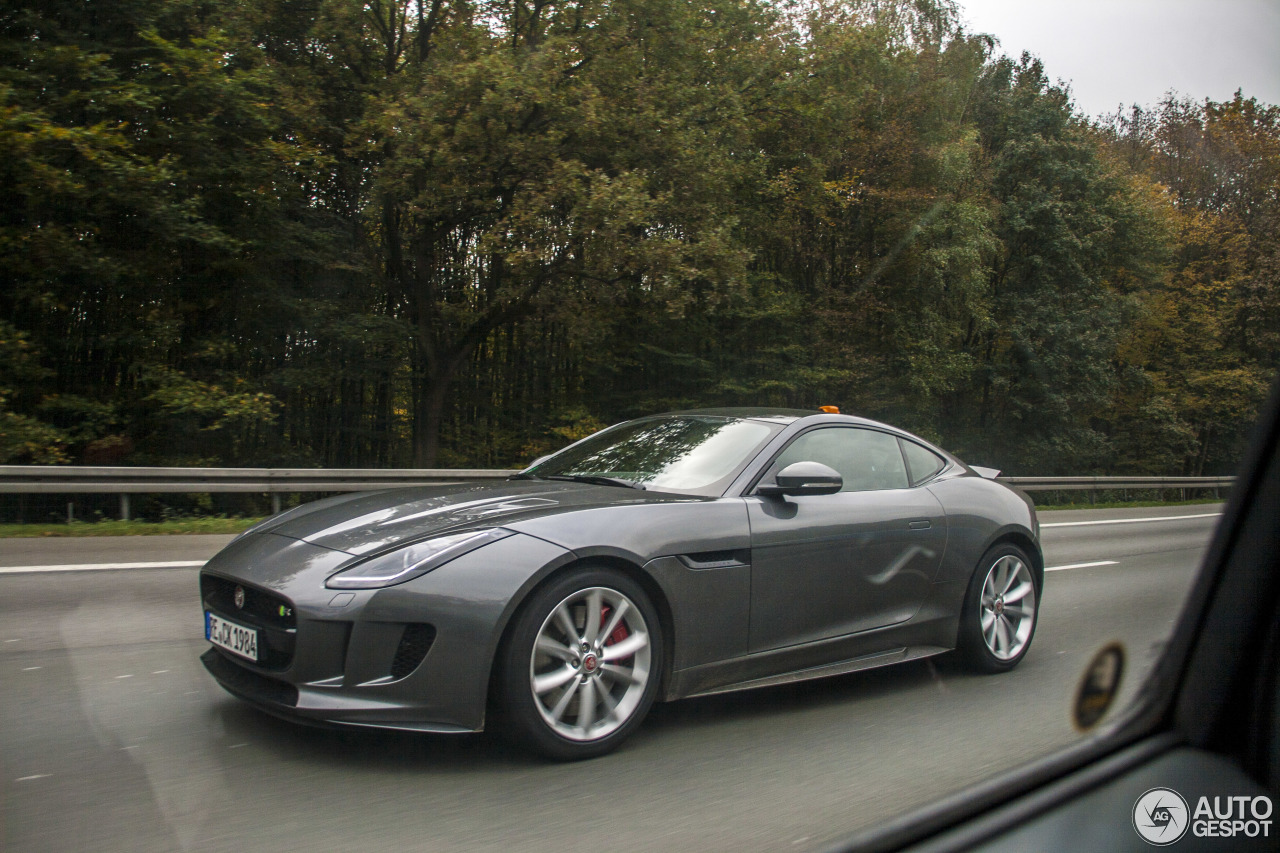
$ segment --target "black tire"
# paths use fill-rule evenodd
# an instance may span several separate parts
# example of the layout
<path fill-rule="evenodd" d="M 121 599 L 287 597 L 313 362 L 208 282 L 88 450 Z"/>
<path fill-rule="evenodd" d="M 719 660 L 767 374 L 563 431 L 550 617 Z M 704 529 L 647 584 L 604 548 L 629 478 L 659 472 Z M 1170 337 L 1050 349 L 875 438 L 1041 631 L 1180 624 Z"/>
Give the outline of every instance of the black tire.
<path fill-rule="evenodd" d="M 1023 550 L 1011 543 L 1001 543 L 989 549 L 979 562 L 968 586 L 960 618 L 957 648 L 961 660 L 972 669 L 987 673 L 1005 672 L 1014 668 L 1025 656 L 1033 638 L 1038 616 L 1040 597 L 1040 583 L 1033 563 Z"/>
<path fill-rule="evenodd" d="M 605 567 L 581 567 L 558 577 L 533 593 L 516 616 L 499 656 L 496 687 L 503 727 L 521 745 L 547 757 L 562 760 L 585 759 L 605 754 L 616 748 L 640 725 L 653 703 L 661 680 L 663 655 L 661 628 L 655 608 L 642 588 L 624 573 Z M 587 615 L 592 608 L 601 614 L 592 630 Z"/>

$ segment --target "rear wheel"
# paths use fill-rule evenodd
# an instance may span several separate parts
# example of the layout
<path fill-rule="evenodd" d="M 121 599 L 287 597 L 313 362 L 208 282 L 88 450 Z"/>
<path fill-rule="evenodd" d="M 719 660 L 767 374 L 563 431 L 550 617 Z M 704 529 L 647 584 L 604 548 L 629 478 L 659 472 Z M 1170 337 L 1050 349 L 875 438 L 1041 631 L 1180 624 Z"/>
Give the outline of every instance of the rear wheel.
<path fill-rule="evenodd" d="M 556 759 L 590 758 L 614 750 L 641 722 L 654 701 L 660 678 L 661 634 L 655 610 L 642 588 L 621 572 L 604 568 L 585 568 L 571 572 L 535 592 L 517 617 L 502 656 L 499 687 L 507 724 L 524 745 Z"/>
<path fill-rule="evenodd" d="M 1025 655 L 1033 637 L 1037 619 L 1039 591 L 1031 561 L 1021 549 L 1011 544 L 1001 544 L 990 549 L 979 563 L 968 588 L 961 616 L 958 643 L 959 654 L 971 667 L 984 672 L 1000 672 L 1012 669 Z"/>

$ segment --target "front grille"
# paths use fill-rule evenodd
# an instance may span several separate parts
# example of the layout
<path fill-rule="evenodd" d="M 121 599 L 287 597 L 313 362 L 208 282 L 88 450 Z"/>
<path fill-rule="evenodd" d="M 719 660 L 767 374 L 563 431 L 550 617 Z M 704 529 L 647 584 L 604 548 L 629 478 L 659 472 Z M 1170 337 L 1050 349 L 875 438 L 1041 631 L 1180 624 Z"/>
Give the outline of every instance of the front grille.
<path fill-rule="evenodd" d="M 285 630 L 296 628 L 296 616 L 291 602 L 280 595 L 214 575 L 201 573 L 201 592 L 206 607 L 257 627 L 275 628 Z M 238 609 L 235 604 L 235 590 L 238 585 L 244 590 L 244 606 Z"/>
<path fill-rule="evenodd" d="M 205 608 L 233 622 L 259 629 L 259 667 L 270 670 L 284 670 L 292 663 L 296 641 L 296 616 L 291 602 L 279 595 L 213 575 L 201 573 L 202 602 Z M 244 590 L 244 605 L 240 608 L 235 607 L 235 590 L 238 585 Z"/>
<path fill-rule="evenodd" d="M 395 679 L 404 678 L 414 671 L 422 662 L 434 642 L 436 631 L 433 625 L 422 623 L 409 623 L 405 627 L 391 666 L 391 676 Z"/>
<path fill-rule="evenodd" d="M 210 648 L 201 656 L 201 660 L 207 669 L 223 687 L 234 694 L 255 702 L 296 707 L 298 700 L 298 689 L 292 685 L 277 681 L 246 669 L 230 660 L 216 648 Z"/>

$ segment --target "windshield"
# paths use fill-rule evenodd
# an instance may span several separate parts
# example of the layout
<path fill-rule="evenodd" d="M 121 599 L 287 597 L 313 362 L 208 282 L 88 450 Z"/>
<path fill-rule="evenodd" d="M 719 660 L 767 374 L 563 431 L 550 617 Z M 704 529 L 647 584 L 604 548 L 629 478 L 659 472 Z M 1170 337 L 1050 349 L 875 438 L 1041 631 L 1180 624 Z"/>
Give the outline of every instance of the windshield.
<path fill-rule="evenodd" d="M 654 489 L 710 495 L 721 495 L 730 481 L 781 426 L 757 421 L 708 416 L 675 416 L 630 422 L 601 432 L 567 448 L 544 462 L 526 471 L 524 475 L 542 478 L 563 477 L 612 478 Z"/>

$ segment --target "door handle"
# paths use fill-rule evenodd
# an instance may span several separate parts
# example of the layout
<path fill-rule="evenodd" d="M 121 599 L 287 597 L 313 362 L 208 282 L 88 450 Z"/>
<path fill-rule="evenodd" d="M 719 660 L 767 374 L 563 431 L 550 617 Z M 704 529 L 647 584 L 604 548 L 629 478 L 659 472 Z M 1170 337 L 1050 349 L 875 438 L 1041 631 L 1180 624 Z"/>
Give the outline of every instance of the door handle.
<path fill-rule="evenodd" d="M 908 523 L 909 528 L 918 530 L 921 529 L 931 529 L 931 522 L 928 520 L 913 520 Z"/>

